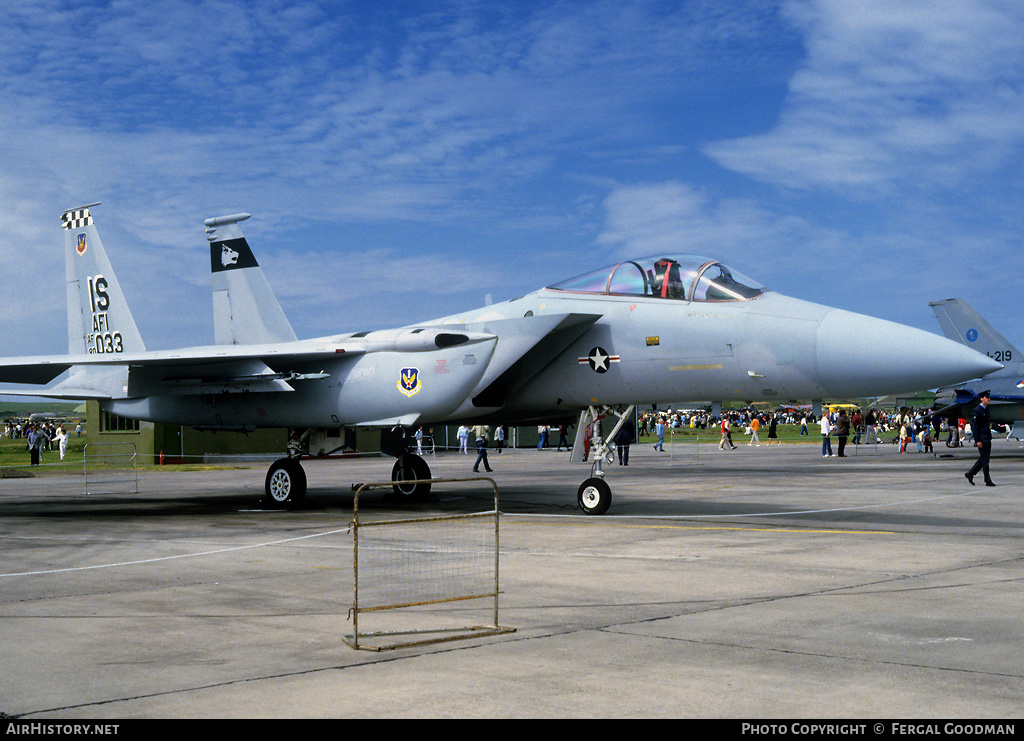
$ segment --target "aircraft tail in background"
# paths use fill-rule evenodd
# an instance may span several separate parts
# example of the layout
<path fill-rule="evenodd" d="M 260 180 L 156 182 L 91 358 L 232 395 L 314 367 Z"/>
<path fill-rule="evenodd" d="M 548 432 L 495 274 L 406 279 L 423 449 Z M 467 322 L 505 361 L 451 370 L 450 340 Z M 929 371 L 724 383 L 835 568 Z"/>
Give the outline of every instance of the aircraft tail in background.
<path fill-rule="evenodd" d="M 1023 359 L 1014 346 L 962 299 L 947 299 L 928 303 L 933 310 L 946 337 L 984 354 L 1003 364 Z"/>

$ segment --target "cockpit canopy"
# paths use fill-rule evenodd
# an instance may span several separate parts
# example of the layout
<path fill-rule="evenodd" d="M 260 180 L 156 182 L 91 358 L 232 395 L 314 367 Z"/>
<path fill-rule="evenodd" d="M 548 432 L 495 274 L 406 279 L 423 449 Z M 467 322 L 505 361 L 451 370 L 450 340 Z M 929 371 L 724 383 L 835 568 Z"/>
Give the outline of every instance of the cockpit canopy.
<path fill-rule="evenodd" d="M 668 255 L 647 257 L 623 261 L 615 265 L 587 273 L 549 287 L 553 290 L 604 295 L 640 296 L 692 301 L 713 302 L 750 300 L 766 292 L 762 285 L 712 259 L 695 255 Z"/>

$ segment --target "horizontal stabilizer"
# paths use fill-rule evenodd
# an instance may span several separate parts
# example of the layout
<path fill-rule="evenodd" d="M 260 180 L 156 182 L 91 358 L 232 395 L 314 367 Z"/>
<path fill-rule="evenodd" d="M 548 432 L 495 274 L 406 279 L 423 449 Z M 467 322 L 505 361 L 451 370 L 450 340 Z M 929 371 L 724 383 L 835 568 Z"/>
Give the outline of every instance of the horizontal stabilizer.
<path fill-rule="evenodd" d="M 955 399 L 954 403 L 958 405 L 964 405 L 969 404 L 978 400 L 978 395 L 967 389 L 956 389 L 955 394 Z"/>
<path fill-rule="evenodd" d="M 48 383 L 69 369 L 72 364 L 66 360 L 67 356 L 43 356 L 37 357 L 27 356 L 22 358 L 0 359 L 0 363 L 4 363 L 4 367 L 0 368 L 0 382 L 35 384 L 39 385 Z"/>

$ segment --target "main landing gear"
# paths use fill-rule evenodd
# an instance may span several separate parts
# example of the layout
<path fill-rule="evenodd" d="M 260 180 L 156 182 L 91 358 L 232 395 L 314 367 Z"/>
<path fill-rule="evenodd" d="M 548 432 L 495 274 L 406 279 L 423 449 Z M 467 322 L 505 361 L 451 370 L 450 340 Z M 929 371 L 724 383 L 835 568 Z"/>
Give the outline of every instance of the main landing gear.
<path fill-rule="evenodd" d="M 426 461 L 420 456 L 410 452 L 410 448 L 415 449 L 412 445 L 412 439 L 408 436 L 404 427 L 399 425 L 392 428 L 381 430 L 380 450 L 384 453 L 395 457 L 396 461 L 392 469 L 391 480 L 394 484 L 394 494 L 402 500 L 420 502 L 428 500 L 431 487 L 431 470 Z M 417 480 L 421 483 L 410 483 Z"/>
<path fill-rule="evenodd" d="M 307 484 L 305 473 L 298 459 L 289 457 L 277 460 L 271 466 L 266 476 L 265 487 L 266 501 L 269 506 L 280 509 L 286 508 L 291 509 L 299 506 L 305 497 Z"/>
<path fill-rule="evenodd" d="M 397 428 L 382 431 L 381 451 L 397 457 L 392 469 L 391 478 L 395 495 L 406 501 L 417 502 L 428 501 L 431 489 L 431 469 L 423 458 L 408 451 L 408 441 L 403 428 Z M 265 504 L 275 509 L 291 509 L 299 507 L 305 498 L 307 486 L 306 476 L 299 460 L 305 451 L 304 443 L 309 431 L 289 442 L 289 455 L 273 463 L 268 471 L 265 482 Z"/>
<path fill-rule="evenodd" d="M 427 501 L 431 486 L 431 471 L 429 466 L 423 458 L 415 454 L 409 453 L 402 453 L 397 459 L 392 469 L 391 480 L 394 484 L 393 489 L 395 494 L 412 501 Z M 410 483 L 418 479 L 419 483 Z"/>
<path fill-rule="evenodd" d="M 265 481 L 265 502 L 271 509 L 292 509 L 300 506 L 306 495 L 307 483 L 305 473 L 299 461 L 302 454 L 308 452 L 308 440 L 312 430 L 305 430 L 301 435 L 297 432 L 293 433 L 289 440 L 287 457 L 276 460 L 269 468 Z"/>

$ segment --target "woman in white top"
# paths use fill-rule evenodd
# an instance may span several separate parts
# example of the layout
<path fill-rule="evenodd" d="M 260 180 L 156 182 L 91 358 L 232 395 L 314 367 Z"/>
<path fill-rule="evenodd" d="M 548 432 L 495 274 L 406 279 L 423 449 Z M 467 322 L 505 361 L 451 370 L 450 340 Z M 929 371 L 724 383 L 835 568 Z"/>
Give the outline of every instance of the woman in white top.
<path fill-rule="evenodd" d="M 821 433 L 823 438 L 822 451 L 822 457 L 833 457 L 830 438 L 831 431 L 832 427 L 827 412 L 824 412 L 821 417 L 820 424 Z"/>

